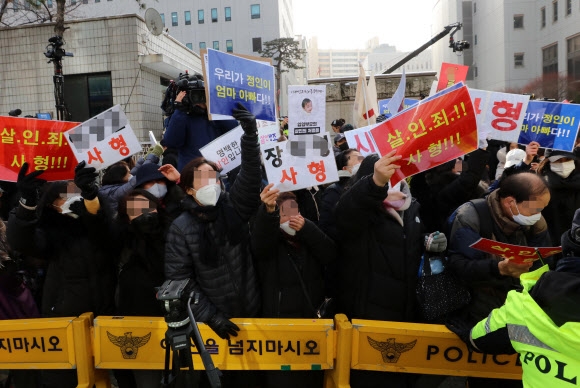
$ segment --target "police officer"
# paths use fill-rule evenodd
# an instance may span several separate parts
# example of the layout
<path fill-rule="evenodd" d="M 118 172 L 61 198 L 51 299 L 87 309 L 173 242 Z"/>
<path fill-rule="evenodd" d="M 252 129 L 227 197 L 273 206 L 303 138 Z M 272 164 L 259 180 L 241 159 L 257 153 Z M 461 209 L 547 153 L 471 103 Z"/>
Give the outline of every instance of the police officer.
<path fill-rule="evenodd" d="M 580 382 L 580 361 L 577 356 L 580 348 L 580 274 L 580 208 L 575 213 L 571 229 L 562 234 L 561 241 L 564 257 L 558 261 L 555 271 L 549 271 L 547 264 L 535 271 L 522 274 L 520 278 L 523 288 L 522 292 L 510 291 L 503 306 L 492 311 L 488 317 L 471 328 L 461 321 L 450 321 L 447 326 L 476 351 L 494 354 L 520 353 L 520 359 L 523 369 L 523 383 L 525 387 L 566 387 L 577 386 Z"/>

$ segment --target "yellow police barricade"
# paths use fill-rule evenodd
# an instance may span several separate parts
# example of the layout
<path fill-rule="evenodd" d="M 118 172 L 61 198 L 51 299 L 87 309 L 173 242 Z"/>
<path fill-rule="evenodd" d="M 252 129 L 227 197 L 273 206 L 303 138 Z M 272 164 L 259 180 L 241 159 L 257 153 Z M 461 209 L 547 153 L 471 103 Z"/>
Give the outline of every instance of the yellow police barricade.
<path fill-rule="evenodd" d="M 352 319 L 352 350 L 351 369 L 457 376 L 468 376 L 507 379 L 521 379 L 522 371 L 519 361 L 518 354 L 510 355 L 492 355 L 481 353 L 470 352 L 465 345 L 457 336 L 442 325 L 420 324 Z M 338 326 L 338 337 L 341 338 L 341 326 Z"/>
<path fill-rule="evenodd" d="M 86 313 L 77 318 L 73 317 L 55 318 L 44 318 L 0 321 L 0 369 L 76 369 L 78 378 L 78 387 L 92 387 L 95 381 L 94 367 L 92 357 L 90 326 L 93 319 L 92 313 Z"/>
<path fill-rule="evenodd" d="M 237 337 L 233 337 L 229 340 L 222 340 L 208 327 L 202 323 L 198 324 L 201 335 L 216 367 L 222 370 L 325 370 L 333 369 L 335 353 L 335 334 L 333 321 L 329 319 L 241 319 L 232 319 L 241 329 Z M 99 316 L 94 321 L 94 360 L 96 369 L 164 369 L 166 323 L 163 318 L 129 317 L 109 317 Z M 204 369 L 201 358 L 192 343 L 194 369 L 199 370 Z"/>

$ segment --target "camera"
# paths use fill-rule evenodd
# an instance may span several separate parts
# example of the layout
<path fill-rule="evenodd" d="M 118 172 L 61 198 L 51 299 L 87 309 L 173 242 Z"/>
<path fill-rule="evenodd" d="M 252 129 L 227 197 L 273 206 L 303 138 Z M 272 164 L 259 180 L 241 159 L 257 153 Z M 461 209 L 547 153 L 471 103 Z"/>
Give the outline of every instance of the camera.
<path fill-rule="evenodd" d="M 165 320 L 169 328 L 176 328 L 189 324 L 190 320 L 187 309 L 187 301 L 190 296 L 191 291 L 191 287 L 189 283 L 190 279 L 186 279 L 182 280 L 166 280 L 157 292 L 157 300 L 162 302 L 165 313 Z"/>
<path fill-rule="evenodd" d="M 187 73 L 179 75 L 179 79 L 176 84 L 179 91 L 187 91 L 187 96 L 186 96 L 189 100 L 189 104 L 193 106 L 193 105 L 206 102 L 205 91 L 205 87 L 203 79 L 201 75 L 190 75 Z M 182 102 L 183 103 L 185 102 L 185 97 Z M 188 103 L 183 104 L 187 106 Z"/>
<path fill-rule="evenodd" d="M 453 49 L 453 52 L 459 51 L 460 52 L 464 50 L 464 49 L 468 49 L 470 48 L 470 44 L 469 42 L 464 40 L 459 40 L 461 41 L 451 41 L 449 47 Z"/>
<path fill-rule="evenodd" d="M 166 90 L 164 98 L 162 103 L 161 108 L 166 116 L 171 116 L 176 108 L 189 114 L 205 114 L 205 110 L 197 105 L 199 104 L 206 103 L 205 86 L 202 76 L 197 74 L 191 76 L 187 72 L 183 73 L 180 73 L 177 81 L 171 81 Z M 186 91 L 186 96 L 179 102 L 175 102 L 178 92 Z"/>
<path fill-rule="evenodd" d="M 54 36 L 49 39 L 49 45 L 46 46 L 46 52 L 44 53 L 45 57 L 49 58 L 49 62 L 55 60 L 61 60 L 64 56 L 73 57 L 73 53 L 67 52 L 61 47 L 65 44 L 61 36 Z"/>

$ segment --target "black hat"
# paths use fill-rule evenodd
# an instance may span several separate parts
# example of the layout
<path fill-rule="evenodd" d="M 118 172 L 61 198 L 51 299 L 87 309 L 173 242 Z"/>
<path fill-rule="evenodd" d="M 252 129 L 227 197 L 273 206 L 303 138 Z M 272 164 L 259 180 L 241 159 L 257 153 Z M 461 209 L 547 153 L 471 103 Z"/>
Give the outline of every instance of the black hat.
<path fill-rule="evenodd" d="M 165 176 L 158 170 L 159 166 L 154 163 L 147 163 L 140 166 L 135 175 L 136 179 L 136 188 L 147 182 L 152 181 L 158 180 L 165 179 Z"/>
<path fill-rule="evenodd" d="M 576 154 L 572 152 L 563 151 L 559 150 L 547 149 L 545 152 L 545 157 L 549 159 L 550 162 L 555 162 L 560 159 L 563 158 L 569 158 L 575 160 L 579 159 L 578 158 Z"/>

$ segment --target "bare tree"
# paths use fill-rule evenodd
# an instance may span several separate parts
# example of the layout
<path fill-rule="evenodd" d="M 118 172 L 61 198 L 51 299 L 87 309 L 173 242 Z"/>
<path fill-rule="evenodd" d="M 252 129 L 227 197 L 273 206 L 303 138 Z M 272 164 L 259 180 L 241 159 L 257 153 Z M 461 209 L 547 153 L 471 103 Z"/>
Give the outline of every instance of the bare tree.
<path fill-rule="evenodd" d="M 78 1 L 74 3 L 63 0 L 55 0 L 56 4 L 56 8 L 53 7 L 53 2 L 49 0 L 0 0 L 0 26 L 8 27 L 30 24 L 55 22 L 59 23 L 59 15 L 63 16 L 61 26 L 55 28 L 55 33 L 61 36 L 64 31 L 64 20 L 65 16 L 70 16 L 82 5 L 82 1 Z"/>
<path fill-rule="evenodd" d="M 505 89 L 505 92 L 519 94 L 528 94 L 532 95 L 536 98 L 546 98 L 555 99 L 556 101 L 571 100 L 580 101 L 580 82 L 565 74 L 555 73 L 550 73 L 536 78 L 530 81 L 522 87 Z"/>

